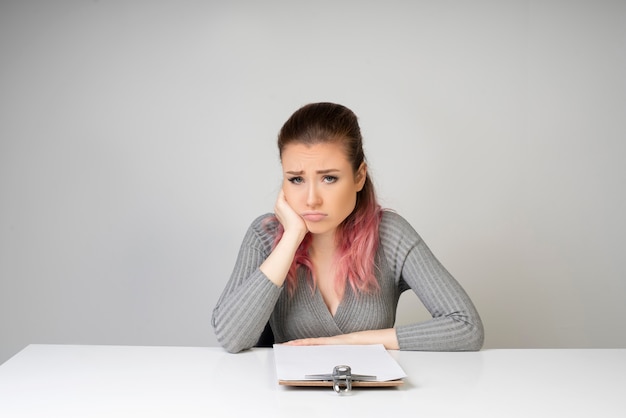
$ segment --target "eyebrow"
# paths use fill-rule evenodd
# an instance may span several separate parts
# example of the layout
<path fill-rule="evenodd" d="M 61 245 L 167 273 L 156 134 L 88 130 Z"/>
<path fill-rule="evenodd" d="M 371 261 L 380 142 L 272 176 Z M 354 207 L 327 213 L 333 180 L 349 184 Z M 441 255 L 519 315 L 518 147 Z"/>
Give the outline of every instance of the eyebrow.
<path fill-rule="evenodd" d="M 332 169 L 317 170 L 316 173 L 317 174 L 327 174 L 341 171 L 338 169 L 334 169 L 330 168 Z M 300 175 L 304 174 L 304 171 L 302 170 L 300 171 L 286 171 L 286 174 L 295 175 Z"/>

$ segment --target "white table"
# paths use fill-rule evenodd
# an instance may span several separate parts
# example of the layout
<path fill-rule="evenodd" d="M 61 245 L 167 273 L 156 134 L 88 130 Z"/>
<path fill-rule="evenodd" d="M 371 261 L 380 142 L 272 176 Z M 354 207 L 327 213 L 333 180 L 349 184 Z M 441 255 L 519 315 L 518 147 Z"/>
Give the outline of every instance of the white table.
<path fill-rule="evenodd" d="M 355 389 L 350 396 L 339 396 L 328 388 L 296 388 L 279 386 L 276 381 L 272 349 L 256 349 L 238 354 L 229 354 L 219 348 L 105 346 L 30 345 L 0 367 L 0 417 L 216 417 L 337 417 L 360 416 L 388 418 L 395 417 L 526 417 L 626 417 L 626 349 L 600 350 L 557 349 L 549 350 L 488 350 L 464 353 L 391 352 L 409 376 L 404 386 L 397 388 Z"/>

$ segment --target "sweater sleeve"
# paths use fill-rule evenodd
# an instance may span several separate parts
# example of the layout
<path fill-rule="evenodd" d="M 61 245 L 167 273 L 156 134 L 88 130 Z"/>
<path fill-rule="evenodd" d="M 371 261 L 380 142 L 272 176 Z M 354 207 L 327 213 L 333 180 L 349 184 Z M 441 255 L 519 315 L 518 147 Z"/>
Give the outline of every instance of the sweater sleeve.
<path fill-rule="evenodd" d="M 264 229 L 264 219 L 268 216 L 263 216 L 256 219 L 248 230 L 241 245 L 235 266 L 228 282 L 213 311 L 212 318 L 212 325 L 218 341 L 227 351 L 235 353 L 253 347 L 258 340 L 266 325 L 282 290 L 273 283 L 258 269 L 270 252 L 272 238 Z"/>
<path fill-rule="evenodd" d="M 402 350 L 445 351 L 475 351 L 482 347 L 484 339 L 484 331 L 482 322 L 476 308 L 463 288 L 436 258 L 421 238 L 406 220 L 395 214 L 390 214 L 394 219 L 383 239 L 390 240 L 389 236 L 394 236 L 392 249 L 394 256 L 393 262 L 400 282 L 402 281 L 412 289 L 432 316 L 431 320 L 395 327 L 400 348 Z"/>

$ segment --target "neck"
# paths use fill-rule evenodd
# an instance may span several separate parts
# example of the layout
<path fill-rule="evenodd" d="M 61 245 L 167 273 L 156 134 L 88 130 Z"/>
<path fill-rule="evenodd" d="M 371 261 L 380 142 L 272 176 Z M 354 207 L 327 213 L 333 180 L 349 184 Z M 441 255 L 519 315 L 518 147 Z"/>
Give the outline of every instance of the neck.
<path fill-rule="evenodd" d="M 334 232 L 330 233 L 324 234 L 315 234 L 313 235 L 310 249 L 310 253 L 313 258 L 330 256 L 334 253 L 336 249 L 335 236 Z"/>

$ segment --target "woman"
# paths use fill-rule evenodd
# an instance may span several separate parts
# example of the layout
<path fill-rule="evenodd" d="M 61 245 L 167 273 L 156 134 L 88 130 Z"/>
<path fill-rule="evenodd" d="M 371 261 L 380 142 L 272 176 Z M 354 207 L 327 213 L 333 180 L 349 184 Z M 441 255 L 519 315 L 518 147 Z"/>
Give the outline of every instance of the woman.
<path fill-rule="evenodd" d="M 464 290 L 437 260 L 412 227 L 398 214 L 380 208 L 367 169 L 357 117 L 347 107 L 330 103 L 313 103 L 298 109 L 286 122 L 279 133 L 278 144 L 283 172 L 283 184 L 275 205 L 275 213 L 261 216 L 253 222 L 244 238 L 233 273 L 213 312 L 212 323 L 218 340 L 229 352 L 238 352 L 256 345 L 268 322 L 276 342 L 298 345 L 341 344 L 383 344 L 388 349 L 415 350 L 480 350 L 483 342 L 483 328 L 479 315 Z M 401 292 L 412 288 L 434 318 L 424 322 L 394 327 L 397 305 Z"/>

